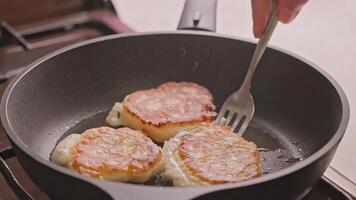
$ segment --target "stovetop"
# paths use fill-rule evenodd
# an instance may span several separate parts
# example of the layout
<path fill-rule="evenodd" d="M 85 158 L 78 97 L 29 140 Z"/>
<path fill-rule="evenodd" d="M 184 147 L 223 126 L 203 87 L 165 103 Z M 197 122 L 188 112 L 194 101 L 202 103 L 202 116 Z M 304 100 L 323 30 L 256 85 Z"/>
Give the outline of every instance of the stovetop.
<path fill-rule="evenodd" d="M 89 39 L 105 35 L 133 31 L 121 22 L 113 10 L 111 6 L 104 5 L 104 8 L 99 7 L 73 13 L 39 22 L 20 25 L 15 21 L 11 19 L 10 23 L 1 21 L 0 38 L 0 97 L 1 97 L 11 77 L 15 75 L 27 64 L 50 52 L 70 44 Z M 0 200 L 15 199 L 24 199 L 24 196 L 28 195 L 35 199 L 42 200 L 49 199 L 31 180 L 21 166 L 11 148 L 11 145 L 2 129 L 0 132 L 0 170 L 2 175 L 0 175 Z M 324 176 L 304 199 L 307 200 L 348 200 L 353 199 L 340 188 L 331 182 Z M 100 2 L 100 0 L 87 1 L 87 2 Z M 78 1 L 73 1 L 79 5 Z M 89 7 L 95 5 L 93 3 Z"/>

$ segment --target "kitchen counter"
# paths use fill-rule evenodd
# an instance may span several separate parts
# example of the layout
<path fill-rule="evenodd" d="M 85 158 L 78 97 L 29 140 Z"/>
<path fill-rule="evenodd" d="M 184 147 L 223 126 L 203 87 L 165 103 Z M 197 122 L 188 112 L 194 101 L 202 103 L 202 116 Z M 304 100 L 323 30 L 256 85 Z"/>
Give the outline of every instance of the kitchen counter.
<path fill-rule="evenodd" d="M 356 196 L 356 157 L 356 123 L 354 123 L 356 116 L 356 14 L 355 10 L 356 6 L 356 0 L 345 0 L 341 1 L 331 0 L 311 0 L 304 8 L 295 21 L 288 25 L 279 24 L 269 44 L 286 49 L 299 55 L 315 63 L 326 71 L 335 78 L 342 87 L 347 95 L 350 104 L 351 112 L 349 126 L 332 162 L 330 169 L 324 174 L 334 182 L 342 186 L 349 192 Z M 130 24 L 132 28 L 138 31 L 175 30 L 179 20 L 184 4 L 184 0 L 152 0 L 148 1 L 138 0 L 114 0 L 116 7 L 119 11 L 121 19 Z M 249 0 L 220 0 L 218 4 L 217 23 L 217 32 L 230 35 L 252 39 L 252 24 L 250 2 Z"/>

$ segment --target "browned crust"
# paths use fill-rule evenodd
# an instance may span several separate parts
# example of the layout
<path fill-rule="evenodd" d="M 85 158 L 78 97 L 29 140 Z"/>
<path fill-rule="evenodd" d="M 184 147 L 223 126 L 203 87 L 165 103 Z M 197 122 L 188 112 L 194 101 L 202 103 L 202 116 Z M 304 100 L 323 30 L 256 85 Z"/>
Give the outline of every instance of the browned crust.
<path fill-rule="evenodd" d="M 209 117 L 205 116 L 201 119 L 193 120 L 189 121 L 171 122 L 172 121 L 161 122 L 157 124 L 154 124 L 150 121 L 142 119 L 137 115 L 124 106 L 123 105 L 123 109 L 132 117 L 138 120 L 143 124 L 145 124 L 156 127 L 157 128 L 161 128 L 167 126 L 187 126 L 197 124 L 204 122 L 212 122 L 215 118 L 215 116 L 213 116 Z"/>
<path fill-rule="evenodd" d="M 216 126 L 206 123 L 201 126 L 187 132 L 191 133 L 184 135 L 178 148 L 178 155 L 183 164 L 190 173 L 192 175 L 201 181 L 210 184 L 232 183 L 257 177 L 261 175 L 261 169 L 259 161 L 259 152 L 255 144 L 247 141 L 226 129 L 226 128 Z M 196 157 L 197 153 L 201 156 Z"/>
<path fill-rule="evenodd" d="M 216 116 L 215 107 L 213 103 L 213 98 L 210 92 L 205 88 L 197 84 L 188 82 L 167 82 L 154 89 L 145 90 L 141 91 L 137 91 L 129 95 L 123 103 L 123 109 L 133 117 L 139 120 L 143 124 L 147 124 L 159 128 L 168 125 L 175 125 L 180 126 L 189 125 L 193 123 L 210 122 L 214 120 Z M 156 111 L 149 110 L 144 103 L 139 102 L 138 99 L 147 94 L 148 101 L 159 98 L 162 94 L 164 96 L 161 100 L 166 100 L 169 98 L 173 100 L 177 99 L 178 104 L 171 107 L 164 105 Z M 190 89 L 194 90 L 197 94 L 192 95 L 188 93 Z M 175 114 L 179 116 L 175 118 L 171 116 Z M 180 109 L 184 108 L 184 112 Z"/>
<path fill-rule="evenodd" d="M 90 129 L 84 132 L 80 140 L 73 148 L 72 155 L 72 159 L 68 166 L 74 170 L 93 177 L 99 178 L 119 174 L 124 174 L 145 173 L 162 161 L 163 157 L 163 153 L 161 148 L 155 144 L 147 137 L 141 133 L 128 128 L 113 129 L 108 127 L 102 127 L 100 128 Z M 122 148 L 127 143 L 129 147 L 124 149 Z"/>

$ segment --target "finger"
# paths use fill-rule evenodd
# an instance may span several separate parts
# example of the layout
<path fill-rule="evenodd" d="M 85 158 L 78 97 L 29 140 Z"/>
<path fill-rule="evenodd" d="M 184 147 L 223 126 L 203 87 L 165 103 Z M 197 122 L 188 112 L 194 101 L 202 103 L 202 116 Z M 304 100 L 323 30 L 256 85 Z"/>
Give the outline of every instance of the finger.
<path fill-rule="evenodd" d="M 308 0 L 279 0 L 279 2 L 277 10 L 277 15 L 279 20 L 284 23 L 288 23 L 292 21 L 298 14 L 302 7 L 306 4 Z"/>
<path fill-rule="evenodd" d="M 272 7 L 272 0 L 253 0 L 251 1 L 252 5 L 252 9 L 253 25 L 253 32 L 255 37 L 258 38 L 262 35 L 268 22 L 268 21 Z"/>

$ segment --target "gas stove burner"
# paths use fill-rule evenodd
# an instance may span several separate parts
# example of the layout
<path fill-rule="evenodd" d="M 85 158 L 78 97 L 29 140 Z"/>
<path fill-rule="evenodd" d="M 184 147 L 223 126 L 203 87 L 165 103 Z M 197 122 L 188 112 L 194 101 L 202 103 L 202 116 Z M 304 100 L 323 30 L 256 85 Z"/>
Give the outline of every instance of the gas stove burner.
<path fill-rule="evenodd" d="M 125 32 L 133 32 L 130 28 L 120 21 L 109 0 L 96 0 L 84 1 L 79 10 L 75 12 L 71 11 L 68 15 L 68 9 L 78 9 L 77 1 L 70 4 L 68 0 L 59 1 L 51 0 L 51 7 L 54 12 L 58 13 L 57 7 L 65 7 L 60 11 L 67 14 L 58 14 L 53 17 L 46 17 L 48 10 L 41 19 L 37 13 L 28 14 L 31 10 L 25 13 L 31 18 L 34 14 L 38 17 L 29 22 L 26 18 L 20 20 L 16 18 L 16 10 L 12 16 L 11 13 L 1 10 L 6 9 L 8 4 L 1 5 L 5 3 L 0 2 L 0 81 L 4 81 L 12 77 L 20 72 L 22 68 L 37 59 L 51 52 L 68 45 L 93 38 L 113 34 Z M 31 1 L 31 4 L 42 3 L 44 2 Z M 12 1 L 16 5 L 17 0 Z M 31 8 L 36 6 L 32 5 Z"/>

